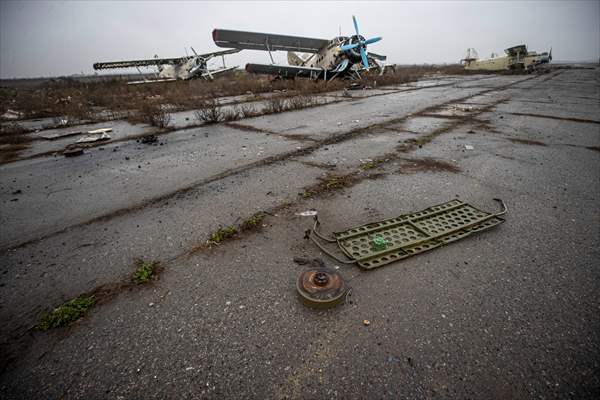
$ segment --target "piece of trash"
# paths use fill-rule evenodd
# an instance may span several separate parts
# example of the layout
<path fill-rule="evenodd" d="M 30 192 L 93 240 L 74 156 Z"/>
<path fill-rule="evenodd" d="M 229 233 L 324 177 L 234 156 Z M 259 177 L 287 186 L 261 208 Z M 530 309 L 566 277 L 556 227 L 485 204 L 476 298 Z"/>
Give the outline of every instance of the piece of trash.
<path fill-rule="evenodd" d="M 464 146 L 465 150 L 472 150 L 475 148 L 471 145 L 466 145 Z"/>
<path fill-rule="evenodd" d="M 98 134 L 112 132 L 112 128 L 101 128 L 99 129 L 93 130 L 86 132 L 89 134 Z"/>
<path fill-rule="evenodd" d="M 496 226 L 504 222 L 501 216 L 507 213 L 506 205 L 499 199 L 493 199 L 500 203 L 502 210 L 497 213 L 489 213 L 478 209 L 460 200 L 456 199 L 449 202 L 430 207 L 421 211 L 358 226 L 344 231 L 334 232 L 330 239 L 317 231 L 319 224 L 317 215 L 312 229 L 308 229 L 305 234 L 305 238 L 309 238 L 323 251 L 339 263 L 349 264 L 354 263 L 365 269 L 373 269 L 450 243 Z M 327 250 L 323 244 L 318 239 L 336 243 L 346 259 L 339 258 Z M 386 243 L 384 248 L 381 238 Z"/>
<path fill-rule="evenodd" d="M 366 319 L 364 320 L 363 321 L 363 325 L 368 326 L 370 325 L 370 321 Z"/>
<path fill-rule="evenodd" d="M 106 133 L 101 133 L 99 134 L 94 134 L 85 136 L 76 141 L 76 143 L 88 143 L 108 140 L 112 137 Z"/>
<path fill-rule="evenodd" d="M 2 119 L 13 120 L 21 118 L 24 114 L 21 112 L 16 111 L 9 109 L 6 112 L 1 115 L 1 117 Z"/>
<path fill-rule="evenodd" d="M 64 150 L 62 154 L 66 157 L 74 157 L 78 156 L 83 155 L 84 151 L 83 148 L 74 148 L 70 149 Z"/>
<path fill-rule="evenodd" d="M 308 210 L 306 211 L 300 212 L 295 214 L 295 215 L 300 216 L 314 216 L 318 214 L 318 211 L 314 210 Z"/>
<path fill-rule="evenodd" d="M 400 359 L 391 355 L 389 356 L 388 357 L 388 362 L 400 362 Z"/>
<path fill-rule="evenodd" d="M 337 126 L 341 126 L 342 124 L 342 122 L 337 122 Z"/>

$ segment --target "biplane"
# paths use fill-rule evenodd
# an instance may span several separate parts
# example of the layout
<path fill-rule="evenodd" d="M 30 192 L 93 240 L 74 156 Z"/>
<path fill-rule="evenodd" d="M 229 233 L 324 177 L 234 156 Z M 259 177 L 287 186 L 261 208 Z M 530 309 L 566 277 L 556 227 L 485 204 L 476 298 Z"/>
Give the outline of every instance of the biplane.
<path fill-rule="evenodd" d="M 237 53 L 241 49 L 232 49 L 202 54 L 197 54 L 193 48 L 190 48 L 195 55 L 176 58 L 156 58 L 147 59 L 105 62 L 98 62 L 93 65 L 94 70 L 132 68 L 136 68 L 141 75 L 140 67 L 158 67 L 158 72 L 156 77 L 139 81 L 128 82 L 134 84 L 154 82 L 166 82 L 178 80 L 186 80 L 198 78 L 211 79 L 217 75 L 237 68 L 237 66 L 231 67 L 226 67 L 224 56 L 230 54 Z M 207 63 L 211 58 L 222 56 L 223 67 L 218 69 L 209 69 Z"/>
<path fill-rule="evenodd" d="M 528 51 L 526 45 L 523 44 L 511 47 L 505 50 L 505 56 L 498 57 L 496 55 L 486 59 L 479 58 L 474 48 L 467 49 L 467 56 L 461 62 L 467 70 L 487 70 L 491 71 L 523 69 L 530 71 L 542 64 L 549 63 L 552 59 L 552 49 L 548 52 L 538 53 L 534 51 Z"/>
<path fill-rule="evenodd" d="M 315 79 L 332 80 L 339 76 L 360 77 L 360 72 L 374 68 L 378 68 L 383 72 L 384 66 L 378 61 L 385 61 L 387 57 L 367 51 L 367 46 L 382 40 L 381 36 L 367 39 L 360 34 L 356 19 L 353 15 L 355 34 L 351 36 L 338 36 L 332 39 L 324 39 L 265 33 L 218 29 L 214 29 L 212 35 L 216 46 L 229 48 L 268 51 L 272 64 L 260 64 L 250 63 L 244 68 L 250 73 L 275 75 L 284 78 L 293 78 L 298 77 Z M 275 51 L 287 51 L 288 65 L 276 65 L 271 54 Z M 298 55 L 297 52 L 305 55 Z"/>

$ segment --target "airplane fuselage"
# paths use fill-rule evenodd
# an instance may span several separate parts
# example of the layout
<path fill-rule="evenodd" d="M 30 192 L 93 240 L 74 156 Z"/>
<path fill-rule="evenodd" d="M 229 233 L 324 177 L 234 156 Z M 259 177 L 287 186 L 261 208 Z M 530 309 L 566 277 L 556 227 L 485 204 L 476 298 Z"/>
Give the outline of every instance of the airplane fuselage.
<path fill-rule="evenodd" d="M 311 54 L 308 58 L 304 59 L 297 56 L 288 56 L 288 64 L 296 66 L 301 66 L 313 68 L 320 68 L 329 71 L 334 71 L 346 58 L 348 61 L 348 67 L 361 62 L 360 53 L 354 49 L 344 52 L 340 51 L 340 46 L 353 43 L 356 41 L 356 37 L 338 36 L 329 41 L 327 45 L 323 47 L 317 52 Z"/>
<path fill-rule="evenodd" d="M 194 78 L 197 75 L 201 75 L 206 69 L 206 62 L 202 59 L 198 57 L 192 57 L 188 60 L 178 64 L 171 64 L 159 66 L 159 77 L 162 79 L 177 79 L 186 80 Z"/>

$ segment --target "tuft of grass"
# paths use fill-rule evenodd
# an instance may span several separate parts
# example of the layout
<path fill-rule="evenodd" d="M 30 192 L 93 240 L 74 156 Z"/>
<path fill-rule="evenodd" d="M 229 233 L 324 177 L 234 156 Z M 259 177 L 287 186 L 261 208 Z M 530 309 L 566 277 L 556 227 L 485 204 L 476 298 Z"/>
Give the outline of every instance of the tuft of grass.
<path fill-rule="evenodd" d="M 390 161 L 387 159 L 375 159 L 373 160 L 362 164 L 360 168 L 365 171 L 368 170 L 376 168 L 388 161 Z"/>
<path fill-rule="evenodd" d="M 156 260 L 151 262 L 142 260 L 138 260 L 136 263 L 136 270 L 133 275 L 133 280 L 138 284 L 143 284 L 148 282 L 152 279 L 159 264 Z"/>
<path fill-rule="evenodd" d="M 352 173 L 347 175 L 340 175 L 330 174 L 323 178 L 318 178 L 319 182 L 304 189 L 303 193 L 300 195 L 304 198 L 309 198 L 329 192 L 335 191 L 347 187 L 351 186 L 358 181 L 356 174 Z"/>
<path fill-rule="evenodd" d="M 262 225 L 262 222 L 266 215 L 262 212 L 258 212 L 253 215 L 247 219 L 243 221 L 240 225 L 240 230 L 244 232 L 245 231 L 250 231 L 259 229 Z"/>
<path fill-rule="evenodd" d="M 233 237 L 237 233 L 237 229 L 232 226 L 228 226 L 220 228 L 209 236 L 208 242 L 212 244 L 219 244 L 228 239 Z"/>
<path fill-rule="evenodd" d="M 43 316 L 35 327 L 37 330 L 46 331 L 50 329 L 69 325 L 85 315 L 89 309 L 95 305 L 96 301 L 95 296 L 82 295 L 74 299 L 68 301 Z"/>

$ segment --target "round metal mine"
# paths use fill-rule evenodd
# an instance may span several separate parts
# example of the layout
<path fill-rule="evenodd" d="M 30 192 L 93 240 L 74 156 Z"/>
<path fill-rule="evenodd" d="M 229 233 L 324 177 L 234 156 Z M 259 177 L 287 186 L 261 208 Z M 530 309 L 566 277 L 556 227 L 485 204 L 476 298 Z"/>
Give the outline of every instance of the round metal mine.
<path fill-rule="evenodd" d="M 320 268 L 305 271 L 300 276 L 297 282 L 297 291 L 302 302 L 309 307 L 318 308 L 329 308 L 338 305 L 343 299 L 346 292 L 346 286 L 342 278 L 337 272 L 327 269 Z"/>

